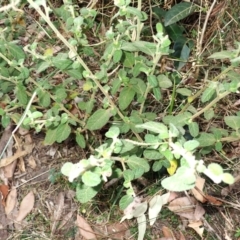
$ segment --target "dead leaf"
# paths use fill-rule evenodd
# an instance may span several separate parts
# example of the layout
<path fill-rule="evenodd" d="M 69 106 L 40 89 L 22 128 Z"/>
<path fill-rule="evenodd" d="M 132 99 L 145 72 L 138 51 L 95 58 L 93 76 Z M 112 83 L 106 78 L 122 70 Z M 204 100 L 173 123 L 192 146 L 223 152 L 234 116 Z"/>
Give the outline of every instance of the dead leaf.
<path fill-rule="evenodd" d="M 170 191 L 170 195 L 168 201 L 169 202 L 170 202 L 177 198 L 178 196 L 179 198 L 179 193 Z"/>
<path fill-rule="evenodd" d="M 180 233 L 180 239 L 178 240 L 186 240 L 186 239 L 182 232 L 178 232 Z"/>
<path fill-rule="evenodd" d="M 64 196 L 63 192 L 60 192 L 57 198 L 57 205 L 56 203 L 53 215 L 53 222 L 51 230 L 51 234 L 53 235 L 56 229 L 57 225 L 58 221 L 59 222 L 61 215 L 63 211 L 64 203 Z"/>
<path fill-rule="evenodd" d="M 4 174 L 6 178 L 11 179 L 13 176 L 16 168 L 17 162 L 15 159 L 12 163 L 4 167 L 3 168 Z"/>
<path fill-rule="evenodd" d="M 33 192 L 32 191 L 28 193 L 23 199 L 20 205 L 20 209 L 19 210 L 17 218 L 16 216 L 16 221 L 20 222 L 21 221 L 29 214 L 27 213 L 30 213 L 33 208 L 35 199 L 34 196 Z"/>
<path fill-rule="evenodd" d="M 0 167 L 2 167 L 6 166 L 10 164 L 14 161 L 20 157 L 24 156 L 25 155 L 29 153 L 25 150 L 21 151 L 22 150 L 18 150 L 13 156 L 7 157 L 1 160 L 0 163 Z"/>
<path fill-rule="evenodd" d="M 218 206 L 220 206 L 224 203 L 222 202 L 215 197 L 208 195 L 203 196 L 206 198 L 208 202 L 212 204 Z"/>
<path fill-rule="evenodd" d="M 11 212 L 14 208 L 16 204 L 17 200 L 17 192 L 16 188 L 13 188 L 8 195 L 6 201 L 5 211 L 6 215 L 10 214 Z"/>
<path fill-rule="evenodd" d="M 37 165 L 33 156 L 31 156 L 33 155 L 29 156 L 28 161 L 29 166 L 33 169 L 34 169 L 38 166 Z"/>
<path fill-rule="evenodd" d="M 197 203 L 196 206 L 195 210 L 194 215 L 195 220 L 200 220 L 203 216 L 205 214 L 205 210 L 204 209 L 201 205 Z"/>
<path fill-rule="evenodd" d="M 0 155 L 2 155 L 2 153 L 7 144 L 9 140 L 12 136 L 12 125 L 8 125 L 10 126 L 6 127 L 4 131 L 0 140 Z"/>
<path fill-rule="evenodd" d="M 202 237 L 204 230 L 203 224 L 202 221 L 190 221 L 189 225 L 187 226 L 194 229 L 198 234 L 201 238 L 202 238 Z"/>
<path fill-rule="evenodd" d="M 72 217 L 73 213 L 73 211 L 72 211 L 68 213 L 64 216 L 63 216 L 61 224 L 59 225 L 57 229 L 62 229 L 66 224 Z"/>
<path fill-rule="evenodd" d="M 204 198 L 203 188 L 205 183 L 205 179 L 198 177 L 196 181 L 196 185 L 195 186 L 191 191 L 195 198 L 199 201 L 203 203 L 205 203 L 207 201 L 205 197 Z"/>
<path fill-rule="evenodd" d="M 170 203 L 168 207 L 170 211 L 172 211 L 178 215 L 179 215 L 188 219 L 195 219 L 194 212 L 195 212 L 195 208 L 196 200 L 193 198 L 183 197 L 175 199 L 171 202 Z"/>
<path fill-rule="evenodd" d="M 168 238 L 175 239 L 173 232 L 167 227 L 165 226 L 163 226 L 162 229 L 163 234 L 165 238 Z"/>
<path fill-rule="evenodd" d="M 9 193 L 9 189 L 8 185 L 1 184 L 0 186 L 0 190 L 1 194 L 0 195 L 2 195 L 2 204 L 5 208 L 6 204 L 6 199 Z"/>
<path fill-rule="evenodd" d="M 79 215 L 77 215 L 77 219 L 76 223 L 79 228 L 79 230 L 82 236 L 86 239 L 97 239 L 97 238 L 93 231 L 91 227 L 84 218 Z"/>

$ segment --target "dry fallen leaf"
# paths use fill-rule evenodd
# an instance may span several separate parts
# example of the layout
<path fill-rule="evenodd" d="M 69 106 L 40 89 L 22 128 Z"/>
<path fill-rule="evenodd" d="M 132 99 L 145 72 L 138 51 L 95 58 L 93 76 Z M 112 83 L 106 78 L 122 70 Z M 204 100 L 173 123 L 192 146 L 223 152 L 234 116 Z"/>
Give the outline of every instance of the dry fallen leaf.
<path fill-rule="evenodd" d="M 7 144 L 12 135 L 12 125 L 9 125 L 4 131 L 0 140 L 0 154 L 1 156 L 2 152 Z"/>
<path fill-rule="evenodd" d="M 59 222 L 61 215 L 63 211 L 64 205 L 64 196 L 63 192 L 60 192 L 57 198 L 57 205 L 56 203 L 53 215 L 53 222 L 51 230 L 51 234 L 53 235 L 56 229 L 57 223 Z"/>
<path fill-rule="evenodd" d="M 2 197 L 2 202 L 1 202 L 4 207 L 6 206 L 6 199 L 9 192 L 9 188 L 8 185 L 1 184 L 0 187 L 0 193 L 2 194 L 0 194 Z"/>
<path fill-rule="evenodd" d="M 16 221 L 20 222 L 21 221 L 29 214 L 27 213 L 30 213 L 33 208 L 35 199 L 34 196 L 33 192 L 32 191 L 28 193 L 23 199 L 20 205 L 20 208 L 18 214 L 16 218 Z"/>
<path fill-rule="evenodd" d="M 165 238 L 175 239 L 173 232 L 167 227 L 165 226 L 163 226 L 162 229 L 163 234 Z"/>
<path fill-rule="evenodd" d="M 77 219 L 76 223 L 79 228 L 79 230 L 82 236 L 86 239 L 97 239 L 97 238 L 93 231 L 91 227 L 84 218 L 78 215 L 77 214 Z"/>
<path fill-rule="evenodd" d="M 17 164 L 17 160 L 14 160 L 12 163 L 4 167 L 3 166 L 3 171 L 6 178 L 11 179 L 13 177 Z"/>
<path fill-rule="evenodd" d="M 2 167 L 6 166 L 10 164 L 14 161 L 20 157 L 24 156 L 25 155 L 29 153 L 25 150 L 21 151 L 22 150 L 18 150 L 13 156 L 7 157 L 1 160 L 0 163 L 0 167 Z"/>
<path fill-rule="evenodd" d="M 63 217 L 61 223 L 58 227 L 57 229 L 62 229 L 66 224 L 72 217 L 73 213 L 73 211 L 71 211 L 64 216 Z"/>
<path fill-rule="evenodd" d="M 178 240 L 186 240 L 186 239 L 182 232 L 180 230 L 179 234 L 180 232 L 180 239 Z"/>
<path fill-rule="evenodd" d="M 187 226 L 191 228 L 192 228 L 198 233 L 201 238 L 202 238 L 202 237 L 204 230 L 203 224 L 202 221 L 190 221 L 189 225 Z"/>
<path fill-rule="evenodd" d="M 17 192 L 16 188 L 13 188 L 8 195 L 6 201 L 5 212 L 7 216 L 14 208 L 16 204 L 17 200 Z"/>
<path fill-rule="evenodd" d="M 191 191 L 195 198 L 199 201 L 203 203 L 205 203 L 207 201 L 205 197 L 204 198 L 203 188 L 205 183 L 205 179 L 198 177 L 196 181 L 196 185 L 195 186 Z"/>
<path fill-rule="evenodd" d="M 196 200 L 193 198 L 183 197 L 175 199 L 171 202 L 170 203 L 168 207 L 170 211 L 172 211 L 178 215 L 179 215 L 188 219 L 195 219 L 194 215 Z"/>

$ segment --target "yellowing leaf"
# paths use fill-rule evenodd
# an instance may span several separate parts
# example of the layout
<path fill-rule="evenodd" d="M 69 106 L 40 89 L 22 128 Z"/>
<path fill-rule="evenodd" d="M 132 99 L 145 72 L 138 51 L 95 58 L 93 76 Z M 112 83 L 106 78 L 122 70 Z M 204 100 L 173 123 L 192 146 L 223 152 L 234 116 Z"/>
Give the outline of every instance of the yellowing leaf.
<path fill-rule="evenodd" d="M 44 56 L 49 57 L 53 56 L 53 51 L 54 53 L 53 48 L 49 48 L 45 50 L 44 55 Z"/>
<path fill-rule="evenodd" d="M 178 164 L 176 159 L 171 160 L 168 162 L 170 162 L 170 166 L 171 167 L 167 168 L 167 170 L 169 174 L 169 175 L 173 175 L 176 171 Z"/>
<path fill-rule="evenodd" d="M 92 83 L 89 81 L 87 81 L 87 82 L 83 84 L 83 89 L 84 91 L 88 91 L 92 89 L 93 87 Z"/>

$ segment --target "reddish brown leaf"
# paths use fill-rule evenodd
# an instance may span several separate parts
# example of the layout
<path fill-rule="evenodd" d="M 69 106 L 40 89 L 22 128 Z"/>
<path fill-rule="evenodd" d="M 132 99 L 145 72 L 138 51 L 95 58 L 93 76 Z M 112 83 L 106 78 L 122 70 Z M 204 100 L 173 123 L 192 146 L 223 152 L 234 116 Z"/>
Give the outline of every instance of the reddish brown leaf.
<path fill-rule="evenodd" d="M 84 218 L 78 215 L 77 214 L 77 219 L 76 223 L 79 228 L 79 230 L 82 236 L 86 239 L 97 239 L 97 238 L 93 231 L 91 227 Z"/>
<path fill-rule="evenodd" d="M 16 218 L 16 221 L 20 222 L 21 221 L 29 214 L 27 213 L 30 213 L 33 208 L 34 204 L 34 200 L 35 200 L 33 192 L 32 191 L 28 193 L 23 199 L 20 205 L 20 207 L 18 215 Z"/>
<path fill-rule="evenodd" d="M 9 188 L 8 185 L 6 185 L 2 184 L 1 186 L 0 184 L 0 190 L 2 197 L 2 204 L 5 208 L 6 204 L 6 199 L 9 192 Z"/>
<path fill-rule="evenodd" d="M 174 237 L 173 233 L 168 227 L 164 226 L 163 225 L 162 230 L 163 234 L 165 238 L 170 238 L 174 239 Z"/>

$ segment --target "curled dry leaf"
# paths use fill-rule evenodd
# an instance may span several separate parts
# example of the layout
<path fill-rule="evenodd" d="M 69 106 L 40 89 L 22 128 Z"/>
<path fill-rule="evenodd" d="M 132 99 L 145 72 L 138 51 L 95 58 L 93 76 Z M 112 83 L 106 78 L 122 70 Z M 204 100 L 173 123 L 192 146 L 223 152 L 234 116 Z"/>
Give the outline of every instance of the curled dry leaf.
<path fill-rule="evenodd" d="M 205 197 L 204 198 L 203 188 L 205 183 L 205 179 L 198 177 L 196 181 L 196 185 L 195 186 L 191 191 L 195 198 L 199 201 L 203 203 L 205 203 L 207 201 Z"/>
<path fill-rule="evenodd" d="M 79 228 L 79 230 L 81 234 L 84 238 L 88 240 L 89 239 L 93 240 L 97 238 L 93 231 L 91 227 L 86 220 L 82 217 L 78 215 L 77 214 L 77 219 L 76 223 Z"/>
<path fill-rule="evenodd" d="M 0 165 L 0 167 L 2 167 L 6 166 L 10 164 L 14 161 L 20 157 L 24 156 L 29 153 L 25 150 L 21 151 L 22 150 L 18 150 L 13 156 L 7 157 L 1 160 Z"/>
<path fill-rule="evenodd" d="M 28 214 L 29 213 L 30 213 L 33 208 L 35 199 L 34 196 L 33 192 L 32 191 L 28 193 L 23 199 L 20 205 L 19 213 L 18 214 L 15 220 L 19 222 L 23 220 Z"/>
<path fill-rule="evenodd" d="M 162 229 L 163 234 L 165 238 L 175 239 L 173 232 L 167 227 L 165 226 L 163 226 Z"/>
<path fill-rule="evenodd" d="M 188 227 L 192 228 L 198 233 L 201 238 L 202 238 L 202 237 L 204 230 L 203 224 L 202 221 L 194 221 L 193 223 L 191 220 L 188 226 Z"/>
<path fill-rule="evenodd" d="M 6 201 L 5 211 L 6 215 L 10 214 L 14 208 L 16 204 L 17 200 L 17 192 L 16 188 L 13 188 L 8 195 Z"/>
<path fill-rule="evenodd" d="M 6 204 L 6 199 L 9 192 L 9 188 L 8 185 L 1 184 L 0 187 L 0 192 L 1 194 L 0 195 L 2 195 L 2 204 L 5 208 Z"/>

